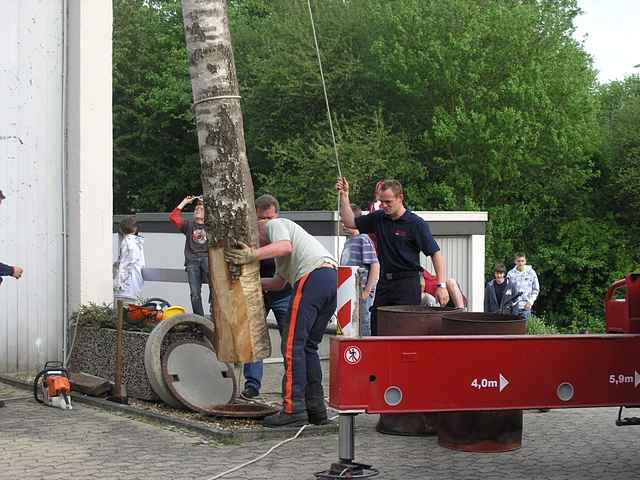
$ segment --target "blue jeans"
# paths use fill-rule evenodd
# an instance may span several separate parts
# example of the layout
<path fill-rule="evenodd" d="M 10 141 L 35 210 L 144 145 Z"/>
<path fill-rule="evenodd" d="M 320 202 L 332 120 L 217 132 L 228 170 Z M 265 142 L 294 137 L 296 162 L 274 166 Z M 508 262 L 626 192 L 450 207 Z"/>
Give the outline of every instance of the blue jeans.
<path fill-rule="evenodd" d="M 281 337 L 282 336 L 283 328 L 288 319 L 291 298 L 291 294 L 271 301 L 268 294 L 264 296 L 265 308 L 265 313 L 268 314 L 269 310 L 273 311 Z M 263 361 L 244 364 L 243 371 L 245 379 L 245 389 L 249 387 L 255 388 L 259 393 L 261 386 L 261 382 L 263 375 Z"/>
<path fill-rule="evenodd" d="M 209 269 L 208 260 L 208 256 L 196 257 L 189 260 L 185 268 L 189 285 L 192 308 L 193 313 L 204 316 L 202 300 L 201 287 L 203 283 L 208 283 L 208 273 Z"/>
<path fill-rule="evenodd" d="M 373 306 L 374 296 L 370 295 L 365 301 L 360 301 L 360 320 L 361 324 L 360 329 L 360 336 L 371 336 L 371 315 L 370 308 Z"/>
<path fill-rule="evenodd" d="M 529 320 L 532 314 L 532 310 L 531 309 L 521 308 L 516 306 L 512 309 L 513 314 L 521 317 L 525 319 L 525 320 Z"/>

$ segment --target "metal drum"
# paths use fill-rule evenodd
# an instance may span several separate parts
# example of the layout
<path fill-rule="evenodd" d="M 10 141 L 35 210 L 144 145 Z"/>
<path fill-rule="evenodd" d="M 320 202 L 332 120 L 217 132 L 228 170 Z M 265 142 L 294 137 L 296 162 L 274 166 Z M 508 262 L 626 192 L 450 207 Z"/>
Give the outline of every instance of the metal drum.
<path fill-rule="evenodd" d="M 442 313 L 460 311 L 461 309 L 450 307 L 430 307 L 419 305 L 408 305 L 404 306 L 386 306 L 377 308 L 378 336 L 410 336 L 441 335 Z M 399 413 L 397 414 L 381 414 L 376 427 L 377 431 L 384 434 L 418 436 L 434 435 L 437 431 L 439 413 Z"/>
<path fill-rule="evenodd" d="M 439 414 L 438 435 L 438 443 L 442 446 L 451 449 L 472 452 L 501 452 L 514 450 L 521 447 L 522 435 L 522 410 L 503 410 L 499 411 L 467 412 L 445 412 Z M 512 315 L 469 312 L 444 313 L 442 320 L 442 335 L 519 335 L 526 334 L 526 320 L 520 317 Z"/>

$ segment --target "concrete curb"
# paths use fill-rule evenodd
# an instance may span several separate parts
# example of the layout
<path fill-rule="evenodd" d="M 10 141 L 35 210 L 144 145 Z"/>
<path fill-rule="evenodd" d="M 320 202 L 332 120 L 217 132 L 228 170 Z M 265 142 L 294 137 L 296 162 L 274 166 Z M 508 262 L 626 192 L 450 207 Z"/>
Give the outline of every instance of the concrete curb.
<path fill-rule="evenodd" d="M 258 430 L 246 430 L 228 431 L 210 427 L 186 420 L 178 419 L 151 412 L 143 411 L 127 405 L 120 404 L 103 399 L 91 397 L 74 392 L 73 401 L 109 411 L 156 422 L 166 426 L 171 426 L 186 430 L 225 443 L 240 443 L 261 440 L 279 440 L 288 438 L 296 434 L 300 427 L 287 427 L 274 429 L 262 428 Z M 333 422 L 325 425 L 310 425 L 306 427 L 302 435 L 323 435 L 336 433 L 338 429 L 337 423 Z M 32 392 L 34 388 L 31 384 L 0 374 L 0 382 Z"/>

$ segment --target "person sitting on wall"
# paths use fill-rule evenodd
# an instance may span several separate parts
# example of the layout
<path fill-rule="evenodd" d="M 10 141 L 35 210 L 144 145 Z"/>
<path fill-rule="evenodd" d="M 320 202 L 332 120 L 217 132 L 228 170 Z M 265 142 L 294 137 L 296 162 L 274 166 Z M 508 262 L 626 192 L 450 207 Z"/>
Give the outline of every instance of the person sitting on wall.
<path fill-rule="evenodd" d="M 423 287 L 422 292 L 422 305 L 433 306 L 439 306 L 435 295 L 438 288 L 438 280 L 436 276 L 425 270 L 422 273 L 421 283 Z M 449 296 L 449 301 L 446 306 L 458 308 L 464 308 L 467 304 L 466 300 L 460 289 L 458 282 L 452 278 L 448 278 L 445 283 Z"/>

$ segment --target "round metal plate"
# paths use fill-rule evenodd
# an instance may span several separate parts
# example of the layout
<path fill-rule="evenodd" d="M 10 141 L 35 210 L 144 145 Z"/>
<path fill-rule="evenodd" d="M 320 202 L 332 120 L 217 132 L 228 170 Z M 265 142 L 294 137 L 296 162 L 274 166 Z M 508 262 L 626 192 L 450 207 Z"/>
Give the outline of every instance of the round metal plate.
<path fill-rule="evenodd" d="M 220 405 L 214 405 L 209 408 L 206 413 L 213 416 L 236 418 L 262 418 L 277 413 L 279 409 L 270 405 L 256 402 L 252 402 L 242 403 L 238 402 L 236 403 L 232 403 Z"/>
<path fill-rule="evenodd" d="M 165 383 L 175 398 L 192 410 L 208 414 L 210 406 L 227 403 L 233 398 L 235 391 L 235 384 L 232 367 L 228 364 L 219 361 L 214 351 L 203 343 L 190 342 L 171 345 L 162 360 L 162 372 Z"/>

